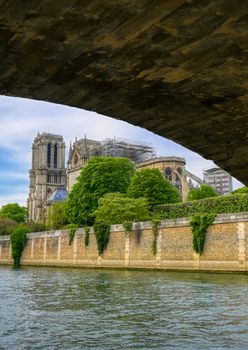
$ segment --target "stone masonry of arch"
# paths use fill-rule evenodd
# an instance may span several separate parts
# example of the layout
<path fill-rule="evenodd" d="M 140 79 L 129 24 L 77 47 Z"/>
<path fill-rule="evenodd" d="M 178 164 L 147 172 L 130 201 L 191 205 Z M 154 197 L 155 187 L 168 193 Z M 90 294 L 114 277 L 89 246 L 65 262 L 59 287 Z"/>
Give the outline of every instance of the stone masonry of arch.
<path fill-rule="evenodd" d="M 212 160 L 218 165 L 244 183 L 248 185 L 248 125 L 247 121 L 248 109 L 248 61 L 247 57 L 248 47 L 248 9 L 247 2 L 242 0 L 220 0 L 192 1 L 186 0 L 168 1 L 160 0 L 78 1 L 26 1 L 24 6 L 22 1 L 1 1 L 0 26 L 1 48 L 0 93 L 4 95 L 19 96 L 69 105 L 93 111 L 140 126 L 171 139 Z"/>

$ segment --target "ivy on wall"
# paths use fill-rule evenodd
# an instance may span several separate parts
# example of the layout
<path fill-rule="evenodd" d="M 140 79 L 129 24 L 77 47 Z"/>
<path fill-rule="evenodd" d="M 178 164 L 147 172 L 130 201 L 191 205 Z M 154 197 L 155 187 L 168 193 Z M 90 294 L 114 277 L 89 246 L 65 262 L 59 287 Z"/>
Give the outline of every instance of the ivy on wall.
<path fill-rule="evenodd" d="M 76 231 L 77 231 L 78 227 L 77 225 L 73 224 L 69 224 L 65 226 L 64 225 L 63 230 L 65 229 L 68 230 L 69 241 L 69 245 L 71 245 L 74 239 Z"/>
<path fill-rule="evenodd" d="M 193 249 L 197 254 L 202 255 L 204 248 L 205 241 L 208 228 L 212 225 L 215 219 L 216 215 L 212 214 L 201 214 L 203 215 L 199 215 L 192 217 L 190 224 L 192 229 L 193 241 Z"/>
<path fill-rule="evenodd" d="M 85 236 L 84 237 L 84 242 L 86 248 L 89 244 L 90 231 L 90 227 L 86 226 L 87 227 L 84 227 Z"/>
<path fill-rule="evenodd" d="M 158 226 L 159 228 L 160 220 L 154 220 L 153 223 L 152 229 L 153 235 L 153 239 L 151 248 L 152 250 L 152 254 L 155 255 L 157 254 L 157 239 L 159 231 Z"/>
<path fill-rule="evenodd" d="M 29 228 L 25 226 L 20 226 L 22 227 L 18 227 L 12 231 L 10 238 L 11 242 L 12 252 L 12 257 L 14 261 L 14 267 L 16 267 L 20 266 L 20 263 L 23 250 L 26 244 L 27 238 L 27 233 L 31 232 L 30 231 Z"/>
<path fill-rule="evenodd" d="M 102 221 L 101 221 L 94 223 L 94 232 L 96 237 L 99 255 L 102 256 L 103 253 L 106 249 L 108 244 L 110 232 L 110 225 Z"/>
<path fill-rule="evenodd" d="M 126 233 L 130 233 L 132 228 L 132 221 L 124 221 L 123 223 L 123 227 Z"/>

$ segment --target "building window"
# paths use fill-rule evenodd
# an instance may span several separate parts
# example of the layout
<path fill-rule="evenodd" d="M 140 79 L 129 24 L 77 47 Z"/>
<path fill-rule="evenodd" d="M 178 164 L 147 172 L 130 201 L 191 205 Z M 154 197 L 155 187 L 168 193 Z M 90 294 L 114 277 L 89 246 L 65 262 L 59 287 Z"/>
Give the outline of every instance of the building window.
<path fill-rule="evenodd" d="M 56 143 L 54 146 L 54 168 L 57 168 L 57 164 L 58 152 L 58 148 Z"/>
<path fill-rule="evenodd" d="M 51 143 L 48 143 L 47 150 L 47 165 L 50 169 L 51 165 Z"/>
<path fill-rule="evenodd" d="M 165 170 L 165 175 L 169 181 L 172 181 L 172 172 L 171 168 L 167 167 Z"/>

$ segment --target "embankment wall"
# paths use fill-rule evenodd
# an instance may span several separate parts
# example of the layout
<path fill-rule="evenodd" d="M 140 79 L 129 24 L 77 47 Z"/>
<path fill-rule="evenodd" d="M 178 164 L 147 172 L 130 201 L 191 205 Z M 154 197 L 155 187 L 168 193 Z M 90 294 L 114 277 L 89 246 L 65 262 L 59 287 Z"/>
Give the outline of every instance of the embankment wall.
<path fill-rule="evenodd" d="M 151 248 L 154 236 L 152 229 L 152 223 L 148 222 L 133 225 L 131 233 L 125 233 L 122 225 L 112 225 L 108 247 L 102 256 L 98 256 L 96 238 L 91 228 L 89 245 L 85 248 L 84 241 L 84 229 L 78 229 L 75 235 L 73 243 L 69 246 L 68 231 L 53 231 L 29 234 L 27 244 L 23 252 L 21 263 L 27 265 L 61 266 L 78 267 L 92 267 L 162 269 L 221 271 L 248 271 L 248 212 L 244 213 L 218 215 L 208 231 L 202 257 L 195 254 L 192 248 L 192 235 L 189 219 L 166 220 L 161 222 L 158 233 L 157 242 L 157 254 L 153 255 Z M 12 264 L 10 240 L 8 236 L 0 236 L 0 264 Z"/>

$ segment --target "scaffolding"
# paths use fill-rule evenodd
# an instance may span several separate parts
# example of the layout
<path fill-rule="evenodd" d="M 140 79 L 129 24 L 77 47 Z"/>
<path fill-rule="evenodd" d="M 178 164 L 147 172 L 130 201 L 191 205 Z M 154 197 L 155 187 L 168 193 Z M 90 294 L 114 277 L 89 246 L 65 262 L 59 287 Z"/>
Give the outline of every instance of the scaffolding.
<path fill-rule="evenodd" d="M 135 163 L 144 161 L 153 158 L 155 155 L 155 151 L 151 144 L 145 142 L 133 141 L 125 139 L 119 138 L 112 139 L 106 139 L 101 142 L 102 146 L 102 156 L 128 158 L 135 162 Z"/>

